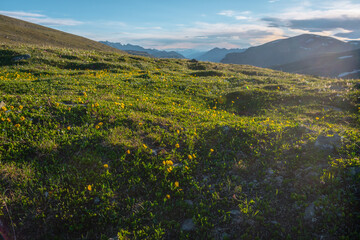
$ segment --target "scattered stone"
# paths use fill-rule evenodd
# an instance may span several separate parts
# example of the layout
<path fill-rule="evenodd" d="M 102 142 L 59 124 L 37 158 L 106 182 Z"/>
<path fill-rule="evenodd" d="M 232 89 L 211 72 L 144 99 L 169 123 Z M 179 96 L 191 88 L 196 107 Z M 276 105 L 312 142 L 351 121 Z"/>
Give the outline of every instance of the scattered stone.
<path fill-rule="evenodd" d="M 223 125 L 223 130 L 225 133 L 229 132 L 230 128 L 230 127 L 225 125 L 224 127 Z"/>
<path fill-rule="evenodd" d="M 337 112 L 341 112 L 344 111 L 340 108 L 335 107 L 331 106 L 325 106 L 324 109 L 326 111 L 333 110 Z"/>
<path fill-rule="evenodd" d="M 193 206 L 193 201 L 191 200 L 185 200 L 184 202 L 190 206 Z"/>
<path fill-rule="evenodd" d="M 24 60 L 31 58 L 32 57 L 28 54 L 23 54 L 25 55 L 21 55 L 13 57 L 11 60 L 15 62 L 17 61 Z"/>
<path fill-rule="evenodd" d="M 184 165 L 181 163 L 175 163 L 173 166 L 174 168 L 181 167 Z"/>
<path fill-rule="evenodd" d="M 314 202 L 310 204 L 305 210 L 304 216 L 304 220 L 308 221 L 313 220 L 313 219 L 315 215 L 315 206 Z"/>
<path fill-rule="evenodd" d="M 343 139 L 337 134 L 332 135 L 334 136 L 329 136 L 319 135 L 316 140 L 315 145 L 318 149 L 332 151 L 336 148 L 340 147 L 341 143 L 341 139 Z"/>
<path fill-rule="evenodd" d="M 1 101 L 0 104 L 0 108 L 5 107 L 6 106 L 5 102 Z"/>
<path fill-rule="evenodd" d="M 181 230 L 184 231 L 191 231 L 195 229 L 195 225 L 193 221 L 193 219 L 186 219 L 183 223 L 181 227 Z"/>
<path fill-rule="evenodd" d="M 241 215 L 241 212 L 238 210 L 232 210 L 228 212 L 231 214 L 229 215 L 237 216 Z"/>
<path fill-rule="evenodd" d="M 151 152 L 153 156 L 156 156 L 157 155 L 157 151 L 153 149 L 152 148 Z"/>
<path fill-rule="evenodd" d="M 283 181 L 283 177 L 281 176 L 277 176 L 275 179 L 277 185 L 280 186 L 281 186 Z"/>
<path fill-rule="evenodd" d="M 266 173 L 269 175 L 273 175 L 274 173 L 274 171 L 270 168 L 268 169 L 267 169 Z"/>
<path fill-rule="evenodd" d="M 203 179 L 204 183 L 205 182 L 209 180 L 209 176 L 204 176 Z"/>

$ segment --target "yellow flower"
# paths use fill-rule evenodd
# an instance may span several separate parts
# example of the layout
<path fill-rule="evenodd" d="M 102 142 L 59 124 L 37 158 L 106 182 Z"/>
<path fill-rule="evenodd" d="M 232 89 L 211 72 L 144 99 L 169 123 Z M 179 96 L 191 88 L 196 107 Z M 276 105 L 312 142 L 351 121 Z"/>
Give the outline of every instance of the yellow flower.
<path fill-rule="evenodd" d="M 177 181 L 174 183 L 175 187 L 179 187 L 179 182 Z"/>
<path fill-rule="evenodd" d="M 130 154 L 130 150 L 127 150 L 126 153 L 129 154 Z"/>
<path fill-rule="evenodd" d="M 172 166 L 173 165 L 173 161 L 172 160 L 168 160 L 167 159 L 166 164 Z"/>
<path fill-rule="evenodd" d="M 97 103 L 94 104 L 95 107 L 99 107 L 99 104 Z"/>
<path fill-rule="evenodd" d="M 95 128 L 98 129 L 101 127 L 98 125 L 96 125 Z"/>
<path fill-rule="evenodd" d="M 175 144 L 175 147 L 178 148 L 180 147 L 179 144 Z"/>
<path fill-rule="evenodd" d="M 143 146 L 146 150 L 147 149 L 147 145 L 145 144 L 143 144 Z"/>
<path fill-rule="evenodd" d="M 88 185 L 87 188 L 90 192 L 92 190 L 92 186 L 90 185 Z"/>
<path fill-rule="evenodd" d="M 180 132 L 179 130 L 176 131 L 178 135 Z"/>
<path fill-rule="evenodd" d="M 314 118 L 317 120 L 319 120 L 319 117 Z"/>
<path fill-rule="evenodd" d="M 171 166 L 167 168 L 167 170 L 169 173 L 173 170 L 173 166 L 172 168 Z"/>
<path fill-rule="evenodd" d="M 189 170 L 189 167 L 187 166 L 184 167 L 186 168 L 184 169 Z"/>
<path fill-rule="evenodd" d="M 12 106 L 9 108 L 14 109 L 14 107 Z"/>
<path fill-rule="evenodd" d="M 99 122 L 98 125 L 101 126 L 103 125 L 103 122 Z"/>
<path fill-rule="evenodd" d="M 168 193 L 166 196 L 167 199 L 170 199 L 170 195 Z"/>
<path fill-rule="evenodd" d="M 7 109 L 4 105 L 1 109 L 4 111 L 7 111 Z"/>
<path fill-rule="evenodd" d="M 188 155 L 188 159 L 191 160 L 194 158 L 190 155 Z"/>
<path fill-rule="evenodd" d="M 104 168 L 108 168 L 109 167 L 108 164 L 104 164 L 104 166 L 103 164 Z"/>
<path fill-rule="evenodd" d="M 11 122 L 11 119 L 9 118 L 6 119 L 8 120 L 6 121 Z"/>
<path fill-rule="evenodd" d="M 210 152 L 214 152 L 214 149 L 210 149 Z"/>
<path fill-rule="evenodd" d="M 69 126 L 68 125 L 67 130 L 70 130 L 72 128 Z"/>
<path fill-rule="evenodd" d="M 14 126 L 17 128 L 21 127 L 20 126 L 20 124 L 15 124 Z"/>
<path fill-rule="evenodd" d="M 25 119 L 26 118 L 22 116 L 20 119 L 20 121 L 24 121 Z"/>
<path fill-rule="evenodd" d="M 19 109 L 22 110 L 23 108 L 22 104 L 21 106 L 20 104 Z"/>

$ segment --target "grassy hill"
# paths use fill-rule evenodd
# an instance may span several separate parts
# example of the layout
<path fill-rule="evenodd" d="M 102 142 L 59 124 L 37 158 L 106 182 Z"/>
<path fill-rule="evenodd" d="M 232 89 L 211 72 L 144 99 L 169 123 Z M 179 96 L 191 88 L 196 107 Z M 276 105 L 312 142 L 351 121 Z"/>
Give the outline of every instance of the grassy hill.
<path fill-rule="evenodd" d="M 360 196 L 359 125 L 359 81 L 312 77 L 241 65 L 229 65 L 174 59 L 157 59 L 106 52 L 47 47 L 34 47 L 2 45 L 0 49 L 0 190 L 1 197 L 0 218 L 9 235 L 16 235 L 17 239 L 108 239 L 116 236 L 120 239 L 359 239 Z M 29 53 L 30 59 L 13 63 L 9 57 Z"/>
<path fill-rule="evenodd" d="M 0 14 L 0 44 L 29 44 L 41 46 L 49 46 L 69 48 L 88 50 L 94 50 L 116 52 L 121 52 L 120 50 L 113 48 L 101 43 L 82 37 L 42 26 L 6 16 Z"/>

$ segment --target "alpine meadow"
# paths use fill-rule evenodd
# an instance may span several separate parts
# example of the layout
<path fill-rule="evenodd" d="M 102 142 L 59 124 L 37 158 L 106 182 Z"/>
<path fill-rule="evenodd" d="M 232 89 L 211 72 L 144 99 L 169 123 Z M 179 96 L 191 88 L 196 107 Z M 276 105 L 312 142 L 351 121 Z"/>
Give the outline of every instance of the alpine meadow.
<path fill-rule="evenodd" d="M 95 42 L 90 46 L 86 39 L 74 39 L 78 46 L 56 37 L 61 44 L 48 44 L 45 36 L 53 34 L 42 29 L 43 33 L 33 42 L 0 39 L 0 201 L 0 239 L 103 239 L 168 239 L 360 239 L 360 205 L 360 80 L 322 77 L 289 73 L 247 65 L 226 64 L 184 59 L 167 59 L 133 55 Z M 26 26 L 20 32 L 32 27 Z"/>

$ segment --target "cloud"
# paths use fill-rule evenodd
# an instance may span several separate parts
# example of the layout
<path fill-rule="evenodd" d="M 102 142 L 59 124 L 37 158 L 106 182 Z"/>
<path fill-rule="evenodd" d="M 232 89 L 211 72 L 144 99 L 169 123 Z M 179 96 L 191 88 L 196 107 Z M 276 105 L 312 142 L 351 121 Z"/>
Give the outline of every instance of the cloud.
<path fill-rule="evenodd" d="M 0 11 L 0 14 L 9 16 L 14 17 L 45 17 L 44 15 L 35 13 L 31 13 L 19 11 Z"/>
<path fill-rule="evenodd" d="M 249 15 L 252 13 L 249 11 L 238 12 L 231 10 L 223 10 L 216 14 L 223 16 L 235 18 L 237 20 L 246 20 L 250 19 Z"/>
<path fill-rule="evenodd" d="M 356 4 L 349 1 L 344 1 L 340 0 L 338 1 L 334 1 L 323 3 L 317 3 L 315 7 L 311 2 L 303 2 L 303 4 L 292 8 L 285 9 L 281 12 L 270 17 L 262 17 L 261 21 L 266 22 L 269 27 L 274 28 L 280 28 L 297 31 L 322 33 L 331 36 L 340 37 L 344 40 L 351 39 L 356 39 L 360 34 L 360 4 Z"/>
<path fill-rule="evenodd" d="M 0 11 L 0 15 L 1 14 L 11 17 L 17 18 L 26 21 L 38 24 L 50 26 L 74 26 L 83 24 L 83 22 L 71 19 L 55 18 L 51 18 L 45 15 L 40 14 L 36 13 L 32 13 L 19 11 Z"/>
<path fill-rule="evenodd" d="M 260 44 L 280 38 L 284 35 L 282 29 L 274 29 L 256 24 L 238 24 L 216 23 L 196 22 L 190 25 L 179 25 L 170 30 L 168 29 L 161 29 L 148 32 L 149 31 L 133 31 L 117 33 L 113 33 L 110 38 L 108 37 L 104 39 L 104 36 L 99 36 L 96 40 L 106 40 L 117 42 L 137 44 L 149 48 L 165 49 L 184 48 L 192 48 L 208 50 L 215 47 L 234 48 L 242 48 Z"/>
<path fill-rule="evenodd" d="M 294 19 L 290 19 L 268 18 L 264 18 L 261 20 L 268 22 L 270 27 L 285 27 L 293 29 L 297 29 L 306 30 L 313 32 L 320 32 L 328 30 L 340 29 L 351 30 L 360 30 L 360 16 L 357 18 L 349 18 L 345 17 L 333 18 L 323 18 L 301 19 L 300 20 Z"/>

